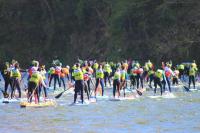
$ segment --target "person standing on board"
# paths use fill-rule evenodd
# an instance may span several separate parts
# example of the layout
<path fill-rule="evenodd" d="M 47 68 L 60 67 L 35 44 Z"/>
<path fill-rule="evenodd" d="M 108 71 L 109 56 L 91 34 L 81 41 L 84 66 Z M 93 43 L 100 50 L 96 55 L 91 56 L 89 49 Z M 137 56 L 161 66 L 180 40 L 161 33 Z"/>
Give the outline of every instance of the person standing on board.
<path fill-rule="evenodd" d="M 74 92 L 75 90 L 74 97 L 74 105 L 76 102 L 77 96 L 79 92 L 80 92 L 82 104 L 83 104 L 84 100 L 83 99 L 83 94 L 84 80 L 83 73 L 80 67 L 80 65 L 78 62 L 76 65 L 76 69 L 74 71 L 75 84 L 75 88 Z"/>

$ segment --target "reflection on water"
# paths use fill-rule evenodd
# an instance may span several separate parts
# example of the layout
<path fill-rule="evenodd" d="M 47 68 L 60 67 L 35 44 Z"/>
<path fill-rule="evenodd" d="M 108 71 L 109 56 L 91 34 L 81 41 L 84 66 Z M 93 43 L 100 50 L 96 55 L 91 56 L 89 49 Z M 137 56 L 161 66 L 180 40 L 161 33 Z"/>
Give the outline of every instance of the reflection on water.
<path fill-rule="evenodd" d="M 106 100 L 101 100 L 96 103 L 92 104 L 88 106 L 68 106 L 72 102 L 73 96 L 67 95 L 62 96 L 58 101 L 58 105 L 56 107 L 40 108 L 20 108 L 18 103 L 0 104 L 0 132 L 8 133 L 12 132 L 16 133 L 39 132 L 60 133 L 71 132 L 85 132 L 94 133 L 98 132 L 101 133 L 103 132 L 108 133 L 112 132 L 119 133 L 117 132 L 155 133 L 164 133 L 162 132 L 171 133 L 196 133 L 200 132 L 200 93 L 199 91 L 187 93 L 183 91 L 177 91 L 173 94 L 177 97 L 172 99 L 164 98 L 160 98 L 154 99 L 147 97 L 153 93 L 151 92 L 146 92 L 143 96 L 136 100 L 122 101 L 115 102 Z M 111 89 L 107 89 L 106 92 L 109 96 L 111 93 Z M 49 96 L 53 98 L 53 94 Z"/>

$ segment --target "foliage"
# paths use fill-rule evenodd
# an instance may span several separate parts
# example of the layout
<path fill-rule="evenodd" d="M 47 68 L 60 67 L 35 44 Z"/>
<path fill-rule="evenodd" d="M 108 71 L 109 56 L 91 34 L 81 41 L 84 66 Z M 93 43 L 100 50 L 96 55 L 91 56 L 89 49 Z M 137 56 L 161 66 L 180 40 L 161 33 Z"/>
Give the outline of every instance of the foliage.
<path fill-rule="evenodd" d="M 71 64 L 79 58 L 84 59 L 110 60 L 129 59 L 137 59 L 143 61 L 150 59 L 157 63 L 161 61 L 172 59 L 176 62 L 189 61 L 195 59 L 199 62 L 198 54 L 200 51 L 199 38 L 200 30 L 200 2 L 197 0 L 138 0 L 52 0 L 36 0 L 32 1 L 22 0 L 0 0 L 0 60 L 10 60 L 14 58 L 24 65 L 29 65 L 32 59 L 36 59 L 44 63 L 51 63 L 53 59 L 58 58 L 65 64 Z"/>

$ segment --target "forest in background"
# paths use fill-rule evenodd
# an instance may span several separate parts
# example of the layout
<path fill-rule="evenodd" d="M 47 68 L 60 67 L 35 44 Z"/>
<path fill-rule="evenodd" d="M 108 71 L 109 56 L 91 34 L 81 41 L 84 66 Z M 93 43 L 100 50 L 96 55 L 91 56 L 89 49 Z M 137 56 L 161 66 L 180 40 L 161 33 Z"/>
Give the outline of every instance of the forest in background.
<path fill-rule="evenodd" d="M 36 59 L 45 64 L 51 63 L 53 59 L 58 58 L 65 64 L 71 64 L 75 62 L 77 58 L 84 59 L 111 60 L 115 61 L 127 59 L 135 59 L 143 62 L 149 59 L 156 63 L 172 59 L 174 63 L 196 60 L 198 64 L 200 61 L 199 55 L 200 51 L 200 0 L 0 0 L 0 61 L 9 61 L 13 58 L 17 60 L 23 65 L 29 65 L 32 59 Z"/>

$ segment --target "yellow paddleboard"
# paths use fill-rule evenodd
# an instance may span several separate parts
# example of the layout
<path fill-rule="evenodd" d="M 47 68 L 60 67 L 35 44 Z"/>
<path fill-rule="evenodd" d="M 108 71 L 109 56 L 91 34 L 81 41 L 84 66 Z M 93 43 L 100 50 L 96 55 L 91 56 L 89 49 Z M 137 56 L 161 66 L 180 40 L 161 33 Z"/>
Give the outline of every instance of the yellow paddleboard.
<path fill-rule="evenodd" d="M 33 102 L 32 103 L 26 102 L 28 101 L 22 102 L 20 102 L 20 107 L 44 107 L 55 106 L 56 104 L 56 102 L 51 100 L 52 101 L 41 102 L 37 104 Z"/>

